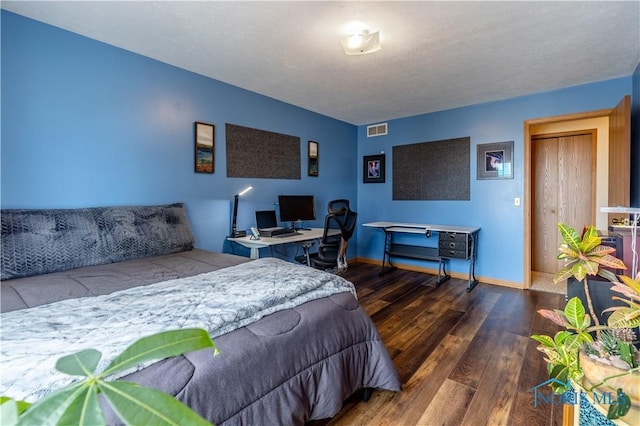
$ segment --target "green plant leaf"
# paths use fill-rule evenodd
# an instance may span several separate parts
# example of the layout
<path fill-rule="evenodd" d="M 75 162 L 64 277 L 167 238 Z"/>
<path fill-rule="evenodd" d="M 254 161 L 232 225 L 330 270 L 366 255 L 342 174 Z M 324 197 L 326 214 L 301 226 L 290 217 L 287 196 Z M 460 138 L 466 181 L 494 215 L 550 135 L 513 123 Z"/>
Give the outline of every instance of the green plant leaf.
<path fill-rule="evenodd" d="M 621 294 L 629 298 L 629 301 L 619 298 L 619 300 L 625 301 L 628 305 L 630 300 L 633 304 L 632 300 L 640 301 L 640 293 L 636 292 L 630 287 L 618 282 L 614 284 L 611 288 L 611 290 Z"/>
<path fill-rule="evenodd" d="M 614 256 L 610 254 L 605 254 L 600 256 L 590 257 L 599 264 L 603 266 L 608 267 L 614 269 L 619 269 L 626 270 L 627 268 L 623 261 Z M 617 281 L 614 274 L 612 281 Z M 608 248 L 609 247 L 603 246 L 599 247 L 604 247 Z"/>
<path fill-rule="evenodd" d="M 65 411 L 57 423 L 63 425 L 94 426 L 106 425 L 105 420 L 97 395 L 97 389 L 94 385 L 86 388 L 84 392 L 78 395 Z"/>
<path fill-rule="evenodd" d="M 596 261 L 590 260 L 585 260 L 579 264 L 585 271 L 587 275 L 591 275 L 594 276 L 598 274 L 599 269 L 599 265 Z"/>
<path fill-rule="evenodd" d="M 160 425 L 173 425 L 178 426 L 183 425 L 198 426 L 211 424 L 176 399 L 162 392 L 140 386 L 136 384 L 122 381 L 113 382 L 101 382 L 99 386 L 102 393 L 122 420 L 129 425 L 147 424 Z"/>
<path fill-rule="evenodd" d="M 5 398 L 0 405 L 0 423 L 4 426 L 13 426 L 17 424 L 19 415 L 18 405 L 16 401 L 10 398 Z"/>
<path fill-rule="evenodd" d="M 101 359 L 102 355 L 100 352 L 94 349 L 89 349 L 59 358 L 56 363 L 55 367 L 58 371 L 75 376 L 83 376 L 87 377 L 93 375 L 100 359 Z"/>
<path fill-rule="evenodd" d="M 78 396 L 84 393 L 89 386 L 84 380 L 82 382 L 62 388 L 56 391 L 35 403 L 21 415 L 18 424 L 21 425 L 31 425 L 50 426 L 57 425 L 59 420 L 64 414 L 67 409 L 75 400 Z"/>
<path fill-rule="evenodd" d="M 564 343 L 565 347 L 566 352 L 573 352 L 577 353 L 583 343 L 581 338 L 580 335 L 570 334 L 572 335 L 568 336 Z"/>
<path fill-rule="evenodd" d="M 580 253 L 572 248 L 565 244 L 563 244 L 558 247 L 558 249 L 560 253 L 557 257 L 558 260 L 567 259 L 574 259 L 578 258 Z"/>
<path fill-rule="evenodd" d="M 590 250 L 587 254 L 591 257 L 605 257 L 610 254 L 616 252 L 616 248 L 614 247 L 603 245 L 598 245 Z"/>
<path fill-rule="evenodd" d="M 640 296 L 640 273 L 639 273 L 637 278 L 635 279 L 622 275 L 621 274 L 620 278 L 625 286 L 626 285 L 631 291 L 632 292 L 639 296 Z"/>
<path fill-rule="evenodd" d="M 595 227 L 593 225 L 586 227 L 583 233 L 581 241 L 579 244 L 579 248 L 582 253 L 588 253 L 597 247 L 601 245 L 601 240 Z"/>
<path fill-rule="evenodd" d="M 580 346 L 585 343 L 589 343 L 594 341 L 593 337 L 589 332 L 585 331 L 581 331 L 576 335 L 580 344 Z"/>
<path fill-rule="evenodd" d="M 571 270 L 571 274 L 579 281 L 582 282 L 586 276 L 587 272 L 585 268 L 583 263 L 576 263 L 572 266 Z"/>
<path fill-rule="evenodd" d="M 539 315 L 545 318 L 550 320 L 559 326 L 564 327 L 567 325 L 567 321 L 563 311 L 555 310 L 541 309 L 537 311 Z"/>
<path fill-rule="evenodd" d="M 578 234 L 576 230 L 565 224 L 560 223 L 558 226 L 563 242 L 569 247 L 575 251 L 579 250 L 580 239 L 580 235 Z"/>
<path fill-rule="evenodd" d="M 616 396 L 617 396 L 616 401 L 609 406 L 609 409 L 607 414 L 607 418 L 613 420 L 621 417 L 627 414 L 631 407 L 631 401 L 629 397 L 622 389 L 618 389 Z"/>
<path fill-rule="evenodd" d="M 19 414 L 23 413 L 26 409 L 30 407 L 32 404 L 28 402 L 19 400 L 15 400 L 12 398 L 5 396 L 0 396 L 0 405 L 5 403 L 6 402 L 10 401 L 14 401 L 16 405 Z"/>
<path fill-rule="evenodd" d="M 530 337 L 540 343 L 545 347 L 553 348 L 554 347 L 554 343 L 553 339 L 549 336 L 543 335 L 531 335 Z"/>
<path fill-rule="evenodd" d="M 583 321 L 584 322 L 580 325 L 579 330 L 585 330 L 590 326 L 591 322 L 591 316 L 587 314 L 585 314 Z"/>
<path fill-rule="evenodd" d="M 569 277 L 573 276 L 572 270 L 571 266 L 566 268 L 562 269 L 555 274 L 554 275 L 553 280 L 554 284 L 556 284 L 561 281 L 568 279 Z"/>
<path fill-rule="evenodd" d="M 163 332 L 142 338 L 135 342 L 126 349 L 116 358 L 111 362 L 101 376 L 103 376 L 135 366 L 143 362 L 162 359 L 173 356 L 181 355 L 181 354 L 207 348 L 214 348 L 214 355 L 218 354 L 218 349 L 214 344 L 206 330 L 194 328 L 196 329 L 186 329 L 174 330 Z"/>
<path fill-rule="evenodd" d="M 640 310 L 621 306 L 608 309 L 605 311 L 614 311 L 608 319 L 608 323 L 609 327 L 617 329 L 628 328 L 634 328 L 640 326 Z"/>
<path fill-rule="evenodd" d="M 599 269 L 598 274 L 600 276 L 608 281 L 613 282 L 617 281 L 616 280 L 616 277 L 614 273 L 606 269 Z"/>
<path fill-rule="evenodd" d="M 620 355 L 621 359 L 631 366 L 631 368 L 636 367 L 634 357 L 634 353 L 633 344 L 624 342 L 619 342 L 619 347 Z"/>
<path fill-rule="evenodd" d="M 563 345 L 567 338 L 573 334 L 565 330 L 561 330 L 555 334 L 554 339 L 555 346 L 559 346 Z"/>
<path fill-rule="evenodd" d="M 569 375 L 569 370 L 567 366 L 563 365 L 557 365 L 551 370 L 550 377 L 558 380 L 564 383 L 567 383 Z M 557 383 L 552 383 L 552 387 L 555 393 L 560 394 L 566 392 L 567 388 L 566 386 L 563 386 Z"/>
<path fill-rule="evenodd" d="M 581 328 L 584 322 L 584 318 L 586 313 L 585 309 L 582 303 L 578 297 L 572 297 L 567 303 L 564 310 L 564 314 L 569 324 L 577 329 Z"/>

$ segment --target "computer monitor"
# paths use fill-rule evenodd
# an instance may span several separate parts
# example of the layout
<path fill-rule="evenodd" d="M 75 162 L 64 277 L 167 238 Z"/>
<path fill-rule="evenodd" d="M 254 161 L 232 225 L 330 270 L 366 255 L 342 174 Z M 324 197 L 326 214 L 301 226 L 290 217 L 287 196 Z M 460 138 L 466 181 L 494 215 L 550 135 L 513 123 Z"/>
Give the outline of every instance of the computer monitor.
<path fill-rule="evenodd" d="M 279 195 L 278 198 L 280 217 L 280 222 L 294 222 L 316 220 L 314 195 Z"/>
<path fill-rule="evenodd" d="M 255 211 L 256 219 L 256 226 L 259 230 L 275 228 L 277 227 L 276 210 L 268 210 L 264 211 Z"/>

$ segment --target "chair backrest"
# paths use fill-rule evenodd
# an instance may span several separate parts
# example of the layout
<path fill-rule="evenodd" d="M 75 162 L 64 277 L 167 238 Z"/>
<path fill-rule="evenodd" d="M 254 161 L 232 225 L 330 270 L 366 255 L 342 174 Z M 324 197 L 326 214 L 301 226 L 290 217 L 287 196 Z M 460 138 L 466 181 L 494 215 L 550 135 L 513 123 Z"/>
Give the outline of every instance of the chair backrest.
<path fill-rule="evenodd" d="M 321 242 L 325 242 L 328 244 L 332 243 L 341 238 L 347 241 L 351 238 L 354 232 L 357 219 L 357 212 L 351 211 L 347 205 L 346 209 L 340 208 L 329 213 L 325 218 L 323 237 Z M 340 234 L 337 235 L 331 231 L 336 230 L 336 229 L 340 230 Z"/>
<path fill-rule="evenodd" d="M 347 210 L 350 210 L 349 201 L 350 200 L 344 199 L 339 199 L 335 200 L 329 201 L 328 206 L 328 213 L 331 214 L 336 213 L 343 212 Z"/>
<path fill-rule="evenodd" d="M 325 219 L 325 225 L 322 239 L 318 248 L 318 258 L 321 264 L 324 268 L 330 264 L 337 267 L 339 272 L 346 269 L 346 253 L 348 242 L 354 233 L 357 220 L 357 212 L 350 210 L 347 200 L 340 200 L 347 202 L 336 208 L 333 213 L 328 214 Z M 339 228 L 340 234 L 332 234 L 331 231 Z M 329 209 L 331 212 L 331 202 Z"/>

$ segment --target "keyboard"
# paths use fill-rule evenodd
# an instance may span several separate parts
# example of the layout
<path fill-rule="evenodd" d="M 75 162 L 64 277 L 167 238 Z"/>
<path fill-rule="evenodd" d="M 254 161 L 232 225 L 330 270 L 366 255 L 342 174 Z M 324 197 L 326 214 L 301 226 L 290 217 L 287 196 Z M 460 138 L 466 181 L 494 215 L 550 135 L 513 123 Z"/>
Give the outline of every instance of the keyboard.
<path fill-rule="evenodd" d="M 302 235 L 299 232 L 291 230 L 287 230 L 287 232 L 280 232 L 276 234 L 271 236 L 273 238 L 284 238 L 293 236 L 298 235 Z"/>

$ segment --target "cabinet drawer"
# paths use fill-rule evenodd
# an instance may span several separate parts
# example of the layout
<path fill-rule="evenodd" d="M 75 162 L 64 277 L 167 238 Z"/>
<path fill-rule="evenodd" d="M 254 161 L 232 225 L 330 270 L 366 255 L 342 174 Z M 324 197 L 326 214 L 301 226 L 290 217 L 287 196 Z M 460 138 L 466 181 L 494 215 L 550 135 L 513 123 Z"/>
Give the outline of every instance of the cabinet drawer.
<path fill-rule="evenodd" d="M 443 232 L 439 233 L 439 240 L 440 242 L 445 241 L 449 241 L 464 242 L 468 241 L 469 237 L 469 234 L 465 233 L 447 232 Z"/>
<path fill-rule="evenodd" d="M 442 249 L 460 250 L 463 251 L 467 250 L 469 246 L 467 242 L 468 241 L 450 241 L 442 240 L 440 241 L 439 242 L 439 248 Z"/>
<path fill-rule="evenodd" d="M 465 233 L 445 232 L 439 233 L 439 255 L 443 257 L 453 258 L 468 259 L 470 255 L 470 250 L 471 246 L 470 241 L 470 235 Z"/>
<path fill-rule="evenodd" d="M 457 250 L 446 248 L 440 248 L 439 251 L 439 256 L 448 258 L 452 258 L 467 259 L 468 255 L 467 250 Z"/>

